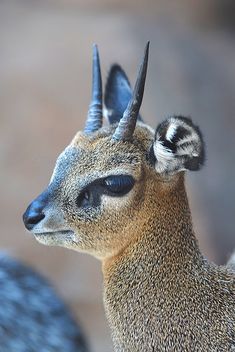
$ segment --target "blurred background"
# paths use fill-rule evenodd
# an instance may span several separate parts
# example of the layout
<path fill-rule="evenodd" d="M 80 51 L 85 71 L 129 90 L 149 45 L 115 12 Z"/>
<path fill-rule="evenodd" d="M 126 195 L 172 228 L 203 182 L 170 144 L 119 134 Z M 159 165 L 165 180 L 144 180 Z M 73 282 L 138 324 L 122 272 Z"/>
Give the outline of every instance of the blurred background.
<path fill-rule="evenodd" d="M 190 115 L 202 129 L 207 147 L 207 165 L 198 173 L 192 173 L 186 178 L 196 232 L 203 252 L 210 259 L 218 263 L 224 263 L 235 246 L 235 98 L 235 2 L 226 0 L 183 0 L 179 1 L 151 0 L 140 1 L 80 0 L 0 0 L 0 224 L 0 247 L 37 269 L 51 280 L 83 326 L 94 352 L 112 352 L 110 336 L 102 305 L 102 280 L 100 263 L 91 257 L 60 248 L 50 248 L 39 244 L 25 231 L 21 218 L 28 203 L 45 188 L 51 175 L 56 157 L 70 141 L 77 130 L 83 127 L 90 98 L 91 78 L 91 47 L 94 42 L 99 44 L 104 79 L 107 74 L 110 64 L 114 62 L 121 63 L 133 84 L 146 41 L 151 40 L 150 59 L 146 88 L 142 111 L 145 120 L 154 128 L 164 118 L 172 114 Z"/>

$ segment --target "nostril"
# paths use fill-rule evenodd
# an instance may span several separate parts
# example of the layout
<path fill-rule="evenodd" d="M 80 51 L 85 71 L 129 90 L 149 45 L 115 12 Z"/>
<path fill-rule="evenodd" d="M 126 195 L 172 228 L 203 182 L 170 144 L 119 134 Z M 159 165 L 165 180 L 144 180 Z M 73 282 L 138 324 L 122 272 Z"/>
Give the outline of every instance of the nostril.
<path fill-rule="evenodd" d="M 44 217 L 45 219 L 45 214 L 41 213 L 27 212 L 26 210 L 26 212 L 23 216 L 23 220 L 25 225 L 28 230 L 32 230 L 34 226 L 40 222 Z"/>
<path fill-rule="evenodd" d="M 32 216 L 29 217 L 28 222 L 29 223 L 34 225 L 40 222 L 45 216 L 42 212 L 41 214 L 39 214 Z"/>
<path fill-rule="evenodd" d="M 34 199 L 28 207 L 23 215 L 23 220 L 26 228 L 31 231 L 35 225 L 36 225 L 42 220 L 45 218 L 44 210 L 48 203 L 49 194 L 49 190 L 46 190 L 35 199 Z"/>

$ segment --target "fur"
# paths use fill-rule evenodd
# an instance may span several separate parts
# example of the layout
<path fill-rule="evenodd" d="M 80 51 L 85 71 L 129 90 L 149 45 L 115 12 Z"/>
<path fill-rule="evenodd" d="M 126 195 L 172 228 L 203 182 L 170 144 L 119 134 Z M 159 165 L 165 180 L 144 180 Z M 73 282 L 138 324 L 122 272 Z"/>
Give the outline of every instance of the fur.
<path fill-rule="evenodd" d="M 154 166 L 149 160 L 150 147 L 156 142 L 150 129 L 141 124 L 136 127 L 133 141 L 113 143 L 111 136 L 116 126 L 105 127 L 90 136 L 86 136 L 79 132 L 66 150 L 66 157 L 62 154 L 57 164 L 51 184 L 52 189 L 48 206 L 63 213 L 64 224 L 59 227 L 52 221 L 50 233 L 43 233 L 45 227 L 48 232 L 49 215 L 34 228 L 36 239 L 45 244 L 62 246 L 91 254 L 102 260 L 104 280 L 104 303 L 113 338 L 115 351 L 214 351 L 228 351 L 235 347 L 234 327 L 235 323 L 235 277 L 233 272 L 224 267 L 220 267 L 208 262 L 201 254 L 192 228 L 191 217 L 184 185 L 184 173 L 180 171 L 173 173 L 170 163 L 170 173 L 157 172 L 157 161 Z M 96 180 L 113 174 L 131 174 L 135 180 L 134 188 L 126 195 L 119 198 L 102 195 L 100 205 L 94 208 L 79 208 L 76 204 L 76 200 L 82 190 Z M 69 164 L 63 175 L 63 159 Z M 70 231 L 69 235 L 63 235 L 58 231 L 63 229 Z"/>
<path fill-rule="evenodd" d="M 235 350 L 235 274 L 229 267 L 217 266 L 207 261 L 201 253 L 193 230 L 190 211 L 184 184 L 184 170 L 198 170 L 204 163 L 204 145 L 200 129 L 192 123 L 191 119 L 179 116 L 174 116 L 167 119 L 157 127 L 155 134 L 149 126 L 138 122 L 131 140 L 115 142 L 112 137 L 117 126 L 116 122 L 89 135 L 79 132 L 57 162 L 53 178 L 47 191 L 47 205 L 44 209 L 45 218 L 36 224 L 32 230 L 37 240 L 48 245 L 58 245 L 91 254 L 101 260 L 104 280 L 104 305 L 112 334 L 115 352 L 173 351 L 178 352 L 231 351 Z M 104 192 L 103 179 L 116 175 L 130 175 L 135 181 L 133 188 L 125 195 L 115 197 Z M 108 79 L 109 96 L 113 99 L 105 99 L 113 104 L 117 94 L 117 101 L 125 92 L 119 92 L 120 85 L 129 92 L 129 82 L 113 87 L 112 83 L 121 75 L 121 80 L 125 79 L 125 75 L 116 67 Z M 31 212 L 35 211 L 36 200 L 30 206 L 26 214 L 26 225 Z M 61 218 L 57 224 L 54 220 L 59 213 Z M 121 103 L 115 114 L 124 109 Z M 112 77 L 116 71 L 118 77 Z"/>

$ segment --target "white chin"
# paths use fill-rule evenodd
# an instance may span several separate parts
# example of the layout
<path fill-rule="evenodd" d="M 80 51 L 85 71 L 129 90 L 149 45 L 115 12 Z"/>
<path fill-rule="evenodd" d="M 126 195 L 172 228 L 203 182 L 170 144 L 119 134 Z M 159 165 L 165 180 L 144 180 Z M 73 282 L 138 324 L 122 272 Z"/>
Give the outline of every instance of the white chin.
<path fill-rule="evenodd" d="M 71 247 L 71 246 L 75 239 L 74 236 L 74 232 L 72 231 L 60 231 L 56 232 L 48 232 L 38 233 L 34 233 L 34 235 L 37 241 L 45 245 L 54 246 L 52 245 L 56 246 Z"/>

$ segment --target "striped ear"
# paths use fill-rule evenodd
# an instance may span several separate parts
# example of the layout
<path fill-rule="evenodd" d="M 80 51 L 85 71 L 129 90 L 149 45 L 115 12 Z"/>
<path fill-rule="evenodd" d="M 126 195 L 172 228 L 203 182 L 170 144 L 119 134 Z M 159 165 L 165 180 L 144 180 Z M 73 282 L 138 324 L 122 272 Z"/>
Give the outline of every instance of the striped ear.
<path fill-rule="evenodd" d="M 173 174 L 185 170 L 190 170 L 195 171 L 201 168 L 204 162 L 205 156 L 204 144 L 201 132 L 198 127 L 193 124 L 191 119 L 189 118 L 179 116 L 175 116 L 167 119 L 156 128 L 155 139 L 153 146 L 153 151 L 155 158 L 155 168 L 158 173 Z"/>
<path fill-rule="evenodd" d="M 122 68 L 117 63 L 111 66 L 108 76 L 105 88 L 104 102 L 105 104 L 105 115 L 108 119 L 109 123 L 112 124 L 120 121 L 123 116 L 124 111 L 125 111 L 133 93 L 128 79 L 126 74 Z"/>

